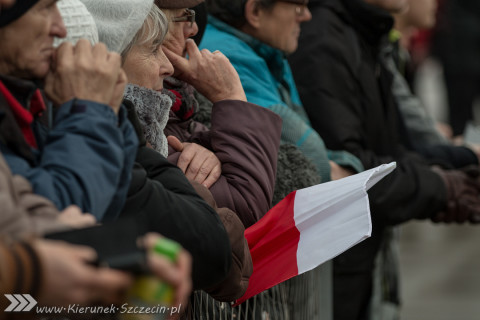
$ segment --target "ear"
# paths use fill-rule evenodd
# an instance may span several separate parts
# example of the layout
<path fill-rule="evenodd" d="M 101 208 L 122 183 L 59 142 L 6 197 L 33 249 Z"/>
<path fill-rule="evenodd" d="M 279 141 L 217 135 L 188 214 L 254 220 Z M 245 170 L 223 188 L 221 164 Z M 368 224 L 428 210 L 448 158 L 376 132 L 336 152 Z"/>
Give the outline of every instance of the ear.
<path fill-rule="evenodd" d="M 245 5 L 245 18 L 250 26 L 256 29 L 260 28 L 261 24 L 260 13 L 260 9 L 257 0 L 247 0 L 247 1 Z"/>

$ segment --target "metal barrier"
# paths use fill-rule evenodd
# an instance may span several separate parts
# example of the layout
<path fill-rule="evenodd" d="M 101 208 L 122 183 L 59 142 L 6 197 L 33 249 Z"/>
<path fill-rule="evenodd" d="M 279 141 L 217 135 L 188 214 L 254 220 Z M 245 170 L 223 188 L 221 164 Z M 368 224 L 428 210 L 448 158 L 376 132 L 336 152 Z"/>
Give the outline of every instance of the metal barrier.
<path fill-rule="evenodd" d="M 333 320 L 332 305 L 332 262 L 327 262 L 318 268 L 289 280 L 261 293 L 254 297 L 248 300 L 238 307 L 232 308 L 229 303 L 221 302 L 216 301 L 204 292 L 200 291 L 195 292 L 191 301 L 191 305 L 182 319 L 207 320 L 324 320 Z"/>

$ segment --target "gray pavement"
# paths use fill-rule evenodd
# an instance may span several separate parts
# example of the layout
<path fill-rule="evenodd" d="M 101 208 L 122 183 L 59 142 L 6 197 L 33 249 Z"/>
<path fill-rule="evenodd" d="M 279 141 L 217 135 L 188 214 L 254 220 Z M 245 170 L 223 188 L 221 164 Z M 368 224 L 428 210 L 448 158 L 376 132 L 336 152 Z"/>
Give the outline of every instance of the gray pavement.
<path fill-rule="evenodd" d="M 402 226 L 400 244 L 400 264 L 403 306 L 402 313 L 402 320 L 480 320 L 480 227 L 451 225 L 438 225 L 425 222 L 412 222 Z M 418 94 L 428 111 L 439 121 L 446 121 L 446 97 L 441 68 L 434 60 L 428 60 L 419 71 L 416 85 Z"/>
<path fill-rule="evenodd" d="M 480 227 L 451 225 L 452 226 L 438 225 L 428 222 L 411 222 L 401 228 L 400 253 L 400 260 L 403 309 L 402 310 L 402 320 L 480 320 Z"/>

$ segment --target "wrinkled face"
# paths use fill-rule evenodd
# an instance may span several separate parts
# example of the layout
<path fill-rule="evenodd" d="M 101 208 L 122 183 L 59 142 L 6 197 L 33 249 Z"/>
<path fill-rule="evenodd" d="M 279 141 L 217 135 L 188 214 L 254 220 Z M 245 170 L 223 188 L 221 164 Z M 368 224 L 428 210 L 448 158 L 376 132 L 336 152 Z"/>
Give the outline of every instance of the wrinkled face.
<path fill-rule="evenodd" d="M 186 56 L 186 40 L 191 37 L 195 36 L 198 32 L 198 27 L 195 22 L 191 23 L 190 21 L 181 21 L 177 22 L 170 22 L 169 27 L 169 32 L 168 32 L 163 45 L 168 49 L 173 52 L 184 57 Z M 167 16 L 170 20 L 184 16 L 186 14 L 185 9 L 177 9 L 173 10 L 167 9 L 162 9 Z"/>
<path fill-rule="evenodd" d="M 376 6 L 385 10 L 393 14 L 394 13 L 400 13 L 405 11 L 408 9 L 409 1 L 407 0 L 363 0 L 366 2 Z"/>
<path fill-rule="evenodd" d="M 51 62 L 54 52 L 53 43 L 54 37 L 64 38 L 66 35 L 66 30 L 56 4 L 57 0 L 41 0 L 22 16 L 18 19 L 6 26 L 0 29 L 0 41 L 2 48 L 0 51 L 0 72 L 4 74 L 27 79 L 40 79 L 44 78 L 50 69 Z"/>
<path fill-rule="evenodd" d="M 157 43 L 154 39 L 143 44 L 135 45 L 132 48 L 125 57 L 123 67 L 127 75 L 129 83 L 135 84 L 152 90 L 159 91 L 163 88 L 163 80 L 167 77 L 173 74 L 173 67 L 163 52 L 161 44 Z"/>
<path fill-rule="evenodd" d="M 410 6 L 405 18 L 410 26 L 421 29 L 428 29 L 433 28 L 436 22 L 437 0 L 409 0 Z"/>
<path fill-rule="evenodd" d="M 257 30 L 256 37 L 263 42 L 288 54 L 292 53 L 298 48 L 298 40 L 300 33 L 300 23 L 311 20 L 312 17 L 310 12 L 306 6 L 299 5 L 291 3 L 278 1 L 271 9 L 266 10 L 260 9 L 259 14 L 260 27 Z"/>

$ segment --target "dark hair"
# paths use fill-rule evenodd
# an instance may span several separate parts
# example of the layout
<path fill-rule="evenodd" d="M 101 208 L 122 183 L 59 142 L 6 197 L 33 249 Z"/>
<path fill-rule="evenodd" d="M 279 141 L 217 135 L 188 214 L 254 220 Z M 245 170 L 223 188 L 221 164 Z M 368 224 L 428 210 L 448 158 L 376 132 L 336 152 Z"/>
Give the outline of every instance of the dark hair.
<path fill-rule="evenodd" d="M 246 24 L 245 11 L 245 5 L 248 0 L 206 0 L 206 2 L 208 13 L 212 15 L 226 23 L 238 29 L 239 28 Z M 277 1 L 278 0 L 255 0 L 259 6 L 263 9 L 267 10 L 272 8 Z"/>
<path fill-rule="evenodd" d="M 22 16 L 36 4 L 39 0 L 17 0 L 15 4 L 10 7 L 6 8 L 0 8 L 0 28 L 5 26 L 18 19 Z"/>

